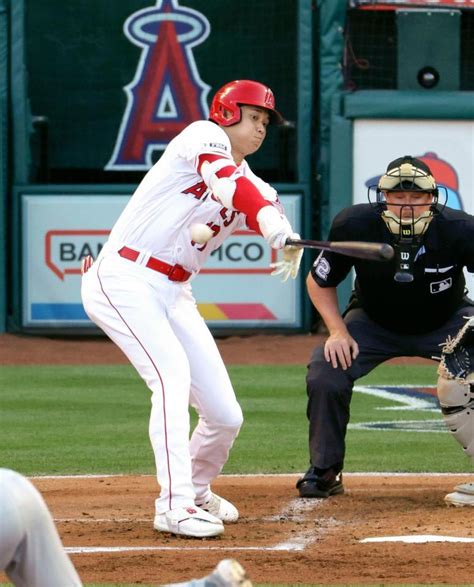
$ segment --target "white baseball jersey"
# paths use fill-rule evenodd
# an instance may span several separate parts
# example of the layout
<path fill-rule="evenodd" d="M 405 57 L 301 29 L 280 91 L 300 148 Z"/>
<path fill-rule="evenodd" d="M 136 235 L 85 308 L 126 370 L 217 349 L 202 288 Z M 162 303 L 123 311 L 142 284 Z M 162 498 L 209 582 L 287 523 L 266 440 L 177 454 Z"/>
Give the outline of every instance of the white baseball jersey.
<path fill-rule="evenodd" d="M 199 156 L 205 153 L 219 155 L 229 160 L 230 164 L 235 165 L 231 153 L 231 145 L 227 134 L 217 125 L 209 121 L 198 121 L 190 125 L 171 141 L 161 158 L 145 176 L 113 228 L 109 239 L 115 248 L 125 245 L 173 265 L 178 264 L 193 272 L 199 271 L 210 253 L 218 248 L 231 233 L 245 226 L 245 214 L 225 208 L 218 202 L 197 171 Z M 247 177 L 259 190 L 263 197 L 272 202 L 278 201 L 276 191 L 252 172 L 244 160 L 236 173 Z M 214 232 L 214 237 L 205 245 L 193 243 L 189 230 L 191 225 L 196 223 L 209 224 Z"/>

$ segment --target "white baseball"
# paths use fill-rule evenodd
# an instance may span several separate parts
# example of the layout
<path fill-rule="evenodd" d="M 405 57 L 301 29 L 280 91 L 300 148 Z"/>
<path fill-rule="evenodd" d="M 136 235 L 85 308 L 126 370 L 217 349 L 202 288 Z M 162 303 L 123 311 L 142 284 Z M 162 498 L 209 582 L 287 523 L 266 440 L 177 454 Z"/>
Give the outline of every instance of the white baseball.
<path fill-rule="evenodd" d="M 208 242 L 212 238 L 213 234 L 212 229 L 208 226 L 204 224 L 197 223 L 190 226 L 190 231 L 191 237 L 193 241 L 199 244 L 203 244 Z"/>

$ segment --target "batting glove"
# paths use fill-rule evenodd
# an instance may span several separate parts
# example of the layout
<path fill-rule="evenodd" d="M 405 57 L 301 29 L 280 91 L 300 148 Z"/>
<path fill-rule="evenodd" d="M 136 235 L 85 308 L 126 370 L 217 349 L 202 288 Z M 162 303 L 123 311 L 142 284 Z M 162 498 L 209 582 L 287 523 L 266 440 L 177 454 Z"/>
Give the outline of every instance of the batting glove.
<path fill-rule="evenodd" d="M 282 282 L 286 282 L 290 276 L 294 280 L 297 276 L 303 254 L 303 248 L 294 246 L 285 246 L 282 251 L 282 260 L 269 265 L 275 270 L 270 274 L 273 276 L 281 276 Z M 300 235 L 296 233 L 292 233 L 289 238 L 300 240 Z"/>
<path fill-rule="evenodd" d="M 271 204 L 260 209 L 256 217 L 262 234 L 272 249 L 282 249 L 285 245 L 287 238 L 290 238 L 293 231 L 289 222 L 285 215 L 281 213 Z"/>

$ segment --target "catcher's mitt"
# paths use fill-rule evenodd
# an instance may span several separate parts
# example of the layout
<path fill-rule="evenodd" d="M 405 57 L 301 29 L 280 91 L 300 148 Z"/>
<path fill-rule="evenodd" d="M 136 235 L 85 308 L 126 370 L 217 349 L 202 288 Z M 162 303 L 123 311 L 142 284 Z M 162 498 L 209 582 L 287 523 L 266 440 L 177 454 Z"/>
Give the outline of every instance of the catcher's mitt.
<path fill-rule="evenodd" d="M 442 348 L 441 362 L 438 368 L 438 374 L 445 379 L 454 379 L 461 382 L 474 381 L 474 316 L 469 318 L 462 328 L 458 332 L 454 337 L 449 337 Z"/>

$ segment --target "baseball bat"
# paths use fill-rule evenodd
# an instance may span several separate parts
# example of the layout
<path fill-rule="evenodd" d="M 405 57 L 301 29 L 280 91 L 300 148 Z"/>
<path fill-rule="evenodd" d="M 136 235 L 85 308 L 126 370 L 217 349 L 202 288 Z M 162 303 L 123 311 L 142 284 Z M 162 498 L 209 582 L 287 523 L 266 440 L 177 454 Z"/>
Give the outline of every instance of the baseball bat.
<path fill-rule="evenodd" d="M 393 258 L 394 254 L 394 249 L 389 244 L 357 241 L 321 241 L 302 239 L 286 239 L 286 245 L 297 246 L 307 248 L 312 248 L 330 251 L 348 256 L 371 260 L 383 261 L 387 261 Z"/>

